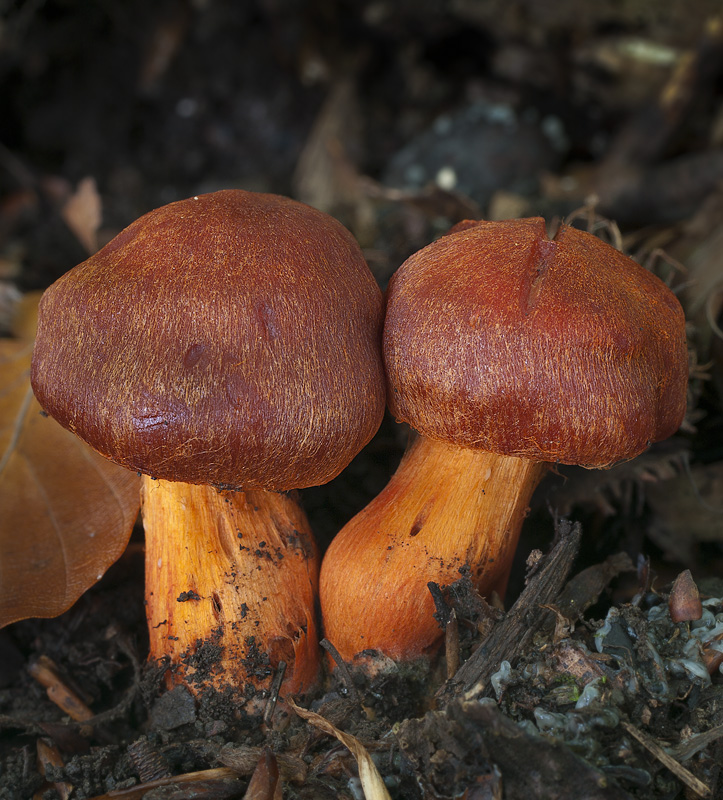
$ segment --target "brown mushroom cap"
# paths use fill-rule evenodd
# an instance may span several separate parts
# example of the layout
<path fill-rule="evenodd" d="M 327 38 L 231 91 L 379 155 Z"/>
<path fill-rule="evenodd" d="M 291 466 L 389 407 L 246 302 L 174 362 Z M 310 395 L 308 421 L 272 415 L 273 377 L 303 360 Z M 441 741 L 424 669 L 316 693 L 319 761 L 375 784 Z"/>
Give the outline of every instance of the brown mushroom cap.
<path fill-rule="evenodd" d="M 380 349 L 383 298 L 354 238 L 340 223 L 322 212 L 283 197 L 238 191 L 223 191 L 173 203 L 141 217 L 96 254 L 58 280 L 43 296 L 32 368 L 32 386 L 44 410 L 112 461 L 156 477 L 191 483 L 285 490 L 324 483 L 338 474 L 373 435 L 381 422 L 385 401 Z"/>
<path fill-rule="evenodd" d="M 684 416 L 688 368 L 683 309 L 673 294 L 658 278 L 593 235 L 563 225 L 550 241 L 542 218 L 482 223 L 455 230 L 407 259 L 389 285 L 383 345 L 391 411 L 426 436 L 475 449 L 536 460 L 599 467 L 636 456 L 652 442 L 666 438 L 677 430 Z"/>

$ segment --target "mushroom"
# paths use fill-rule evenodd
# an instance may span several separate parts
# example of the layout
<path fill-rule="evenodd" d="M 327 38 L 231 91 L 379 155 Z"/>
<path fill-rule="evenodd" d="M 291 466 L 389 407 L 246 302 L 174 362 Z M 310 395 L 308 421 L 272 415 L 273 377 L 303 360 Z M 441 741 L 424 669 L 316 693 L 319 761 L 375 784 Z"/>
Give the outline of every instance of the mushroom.
<path fill-rule="evenodd" d="M 592 235 L 562 224 L 550 240 L 540 218 L 498 222 L 464 223 L 409 258 L 389 282 L 383 348 L 391 412 L 420 433 L 385 489 L 335 536 L 321 564 L 320 593 L 325 634 L 346 661 L 369 649 L 397 660 L 409 660 L 435 649 L 441 635 L 427 583 L 450 584 L 466 571 L 482 595 L 504 590 L 531 495 L 550 464 L 560 463 L 599 468 L 639 455 L 651 443 L 672 435 L 682 422 L 686 403 L 687 357 L 683 309 L 668 287 L 644 268 Z M 364 655 L 361 664 L 375 662 Z"/>
<path fill-rule="evenodd" d="M 203 195 L 167 205 L 139 218 L 96 254 L 59 279 L 42 297 L 32 369 L 32 386 L 44 410 L 110 460 L 142 473 L 142 510 L 146 540 L 146 597 L 151 659 L 169 658 L 168 684 L 186 684 L 194 693 L 231 686 L 250 695 L 269 686 L 271 674 L 283 660 L 287 666 L 283 690 L 292 694 L 313 685 L 319 664 L 315 605 L 318 591 L 318 553 L 295 490 L 324 483 L 334 478 L 375 434 L 384 412 L 385 394 L 380 348 L 383 298 L 355 240 L 341 224 L 324 213 L 284 197 L 234 190 Z"/>

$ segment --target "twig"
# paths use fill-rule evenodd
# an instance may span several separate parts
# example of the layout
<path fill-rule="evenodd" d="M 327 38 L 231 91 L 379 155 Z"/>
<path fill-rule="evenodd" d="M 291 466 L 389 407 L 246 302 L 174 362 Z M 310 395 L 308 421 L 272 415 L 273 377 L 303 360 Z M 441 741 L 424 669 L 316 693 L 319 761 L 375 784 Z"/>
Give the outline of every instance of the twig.
<path fill-rule="evenodd" d="M 459 649 L 459 629 L 456 611 L 452 609 L 449 620 L 445 628 L 445 641 L 446 671 L 448 680 L 453 678 L 459 667 L 460 654 Z"/>
<path fill-rule="evenodd" d="M 459 670 L 452 681 L 448 681 L 438 694 L 438 699 L 445 695 L 450 699 L 461 692 L 468 692 L 474 688 L 481 691 L 489 684 L 489 679 L 503 660 L 514 661 L 519 654 L 523 652 L 549 612 L 541 606 L 554 602 L 562 587 L 578 551 L 581 534 L 581 526 L 562 519 L 558 525 L 556 541 L 547 557 L 540 561 L 536 572 L 529 578 L 527 586 L 505 617 L 494 627 L 489 635 Z"/>
<path fill-rule="evenodd" d="M 694 735 L 679 744 L 669 748 L 670 755 L 679 761 L 685 761 L 710 744 L 722 738 L 723 738 L 723 725 L 719 725 L 704 732 Z"/>
<path fill-rule="evenodd" d="M 357 700 L 357 694 L 352 677 L 347 665 L 334 645 L 327 639 L 325 638 L 320 641 L 320 645 L 330 654 L 341 673 L 350 698 L 350 699 Z"/>
<path fill-rule="evenodd" d="M 278 664 L 274 678 L 270 688 L 270 694 L 263 713 L 263 724 L 269 725 L 273 716 L 277 704 L 279 693 L 286 669 L 287 665 L 285 661 L 280 660 Z"/>
<path fill-rule="evenodd" d="M 704 798 L 711 794 L 710 788 L 697 778 L 670 755 L 649 736 L 628 722 L 622 720 L 621 725 L 642 745 L 694 793 Z"/>
<path fill-rule="evenodd" d="M 60 752 L 57 747 L 51 740 L 44 738 L 39 738 L 36 743 L 39 770 L 43 776 L 47 781 L 47 767 L 64 767 L 65 765 Z M 64 782 L 53 782 L 51 783 L 62 800 L 67 800 L 73 789 L 72 783 Z"/>
<path fill-rule="evenodd" d="M 199 793 L 202 787 L 207 790 L 203 796 L 208 798 L 237 797 L 239 793 L 240 779 L 235 771 L 226 767 L 220 767 L 161 779 L 137 785 L 127 789 L 112 790 L 102 795 L 96 796 L 89 800 L 140 800 L 153 789 L 159 787 L 176 786 L 180 787 L 185 786 L 189 787 L 186 796 L 191 798 L 191 787 Z M 221 793 L 228 783 L 230 791 Z M 215 794 L 211 794 L 212 789 L 218 789 Z"/>
<path fill-rule="evenodd" d="M 46 688 L 49 699 L 76 722 L 86 722 L 94 716 L 92 711 L 80 697 L 61 680 L 57 673 L 57 667 L 49 657 L 41 655 L 37 660 L 30 664 L 29 671 L 32 677 L 39 683 Z"/>

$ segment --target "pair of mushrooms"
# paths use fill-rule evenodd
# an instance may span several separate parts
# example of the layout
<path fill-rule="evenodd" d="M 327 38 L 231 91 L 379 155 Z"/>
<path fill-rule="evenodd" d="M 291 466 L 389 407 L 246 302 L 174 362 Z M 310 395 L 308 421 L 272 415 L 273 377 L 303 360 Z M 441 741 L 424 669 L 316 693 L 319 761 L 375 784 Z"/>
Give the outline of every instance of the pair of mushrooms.
<path fill-rule="evenodd" d="M 263 690 L 281 660 L 288 664 L 282 692 L 292 694 L 312 687 L 320 668 L 315 601 L 320 591 L 324 632 L 346 660 L 372 650 L 402 660 L 434 649 L 440 637 L 427 582 L 451 583 L 466 566 L 482 594 L 504 587 L 530 496 L 550 461 L 598 467 L 632 457 L 677 430 L 684 412 L 687 358 L 682 308 L 667 287 L 650 273 L 588 233 L 562 226 L 551 241 L 541 219 L 463 224 L 407 260 L 390 282 L 386 305 L 353 237 L 335 219 L 287 198 L 225 190 L 172 204 L 144 216 L 52 286 L 43 297 L 32 370 L 33 388 L 44 410 L 111 460 L 142 473 L 142 509 L 146 538 L 146 596 L 151 659 L 170 658 L 168 683 L 183 683 L 198 693 L 207 687 Z M 386 394 L 392 413 L 421 433 L 384 491 L 334 538 L 321 567 L 312 533 L 293 491 L 333 479 L 374 435 L 384 412 Z"/>

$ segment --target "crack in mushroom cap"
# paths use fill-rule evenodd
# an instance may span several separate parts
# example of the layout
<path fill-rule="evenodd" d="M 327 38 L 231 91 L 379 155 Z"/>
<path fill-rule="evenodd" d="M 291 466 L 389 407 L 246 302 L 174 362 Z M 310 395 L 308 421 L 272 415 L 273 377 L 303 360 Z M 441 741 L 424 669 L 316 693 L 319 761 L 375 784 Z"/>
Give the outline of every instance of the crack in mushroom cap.
<path fill-rule="evenodd" d="M 169 204 L 138 219 L 96 254 L 59 279 L 42 297 L 31 382 L 43 409 L 109 459 L 157 478 L 218 486 L 286 490 L 321 484 L 336 476 L 376 432 L 384 412 L 385 396 L 380 350 L 382 295 L 352 235 L 338 221 L 312 208 L 280 196 L 228 190 Z"/>
<path fill-rule="evenodd" d="M 688 365 L 684 315 L 676 296 L 656 276 L 594 236 L 563 224 L 553 239 L 547 237 L 544 220 L 538 218 L 497 222 L 466 223 L 410 257 L 394 275 L 389 285 L 383 345 L 390 407 L 395 416 L 428 437 L 467 447 L 536 460 L 600 467 L 636 456 L 651 443 L 671 436 L 680 425 L 685 411 Z"/>

